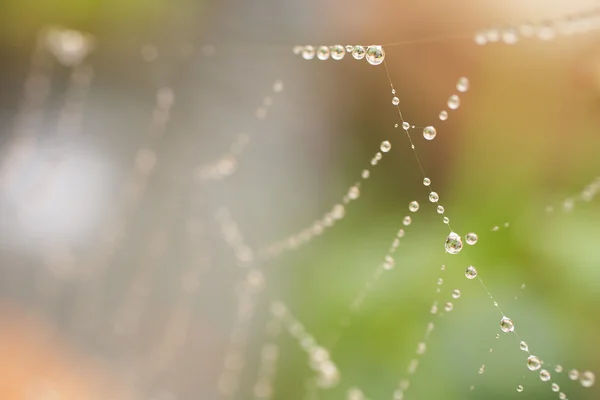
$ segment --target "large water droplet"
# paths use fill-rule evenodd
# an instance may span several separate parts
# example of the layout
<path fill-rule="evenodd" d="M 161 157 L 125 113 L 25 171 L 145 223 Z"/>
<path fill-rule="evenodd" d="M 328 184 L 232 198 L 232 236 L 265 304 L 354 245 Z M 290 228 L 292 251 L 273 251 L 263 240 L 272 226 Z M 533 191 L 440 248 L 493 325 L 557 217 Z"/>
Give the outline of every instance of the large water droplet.
<path fill-rule="evenodd" d="M 366 56 L 365 55 L 366 52 L 364 47 L 360 45 L 355 45 L 352 51 L 352 53 L 353 57 L 358 60 L 362 59 Z"/>
<path fill-rule="evenodd" d="M 409 204 L 409 209 L 411 212 L 415 212 L 419 210 L 419 203 L 416 201 L 411 201 Z"/>
<path fill-rule="evenodd" d="M 429 198 L 430 202 L 435 203 L 437 203 L 439 199 L 439 195 L 436 192 L 432 191 L 431 193 L 430 191 Z"/>
<path fill-rule="evenodd" d="M 469 266 L 465 271 L 465 276 L 469 279 L 474 279 L 477 275 L 477 271 L 475 267 L 471 266 Z"/>
<path fill-rule="evenodd" d="M 429 140 L 433 140 L 435 137 L 437 132 L 436 131 L 435 127 L 431 126 L 428 126 L 423 129 L 423 135 L 425 139 Z"/>
<path fill-rule="evenodd" d="M 322 60 L 326 60 L 329 59 L 330 55 L 330 49 L 326 46 L 320 46 L 319 48 L 318 46 L 317 55 L 318 59 Z"/>
<path fill-rule="evenodd" d="M 389 141 L 383 141 L 380 146 L 381 151 L 385 153 L 389 152 L 391 148 L 391 145 Z"/>
<path fill-rule="evenodd" d="M 573 369 L 569 371 L 568 375 L 569 379 L 574 380 L 580 379 L 579 378 L 579 371 L 575 369 Z"/>
<path fill-rule="evenodd" d="M 306 60 L 311 60 L 314 58 L 315 54 L 315 48 L 312 46 L 305 46 L 303 50 L 302 51 L 302 57 Z"/>
<path fill-rule="evenodd" d="M 520 392 L 522 392 L 524 388 L 523 387 L 522 385 L 518 385 L 517 387 L 517 391 Z"/>
<path fill-rule="evenodd" d="M 470 232 L 465 237 L 466 243 L 470 245 L 473 245 L 477 243 L 478 237 L 476 233 Z"/>
<path fill-rule="evenodd" d="M 529 370 L 535 371 L 541 368 L 541 362 L 540 360 L 537 356 L 532 355 L 527 358 L 527 366 Z"/>
<path fill-rule="evenodd" d="M 440 205 L 438 205 L 436 211 L 437 209 L 437 213 L 439 214 L 443 214 L 445 211 L 444 207 Z"/>
<path fill-rule="evenodd" d="M 331 47 L 331 58 L 335 60 L 340 60 L 344 57 L 345 53 L 344 47 L 341 45 L 335 45 Z"/>
<path fill-rule="evenodd" d="M 410 124 L 408 122 L 404 121 L 402 124 L 403 129 L 408 131 L 410 128 Z"/>
<path fill-rule="evenodd" d="M 399 98 L 397 97 L 393 97 L 392 99 L 392 103 L 394 106 L 398 106 L 399 104 Z"/>
<path fill-rule="evenodd" d="M 500 322 L 501 330 L 508 333 L 514 331 L 514 325 L 511 319 L 507 317 L 503 317 Z"/>
<path fill-rule="evenodd" d="M 423 185 L 426 186 L 430 186 L 431 182 L 432 181 L 428 178 L 426 176 L 423 180 Z"/>
<path fill-rule="evenodd" d="M 551 388 L 552 391 L 555 392 L 559 392 L 560 388 L 558 384 L 554 383 L 552 383 Z"/>
<path fill-rule="evenodd" d="M 447 102 L 448 107 L 452 110 L 455 110 L 459 108 L 460 104 L 460 99 L 457 95 L 454 95 L 450 96 Z"/>
<path fill-rule="evenodd" d="M 459 235 L 454 232 L 451 232 L 446 239 L 445 244 L 445 251 L 451 254 L 457 254 L 461 251 L 463 246 L 462 239 Z"/>
<path fill-rule="evenodd" d="M 594 385 L 595 381 L 595 375 L 593 372 L 589 371 L 585 371 L 581 373 L 580 378 L 580 382 L 583 387 L 590 387 Z"/>
<path fill-rule="evenodd" d="M 462 92 L 466 92 L 469 88 L 469 82 L 468 78 L 464 77 L 460 77 L 458 81 L 456 87 L 458 91 Z"/>
<path fill-rule="evenodd" d="M 543 369 L 540 372 L 540 379 L 544 382 L 546 382 L 550 380 L 551 379 L 551 375 L 550 374 L 547 370 Z"/>
<path fill-rule="evenodd" d="M 385 53 L 382 47 L 378 45 L 373 45 L 368 47 L 366 54 L 366 60 L 372 65 L 377 65 L 381 64 L 384 60 L 385 56 Z"/>

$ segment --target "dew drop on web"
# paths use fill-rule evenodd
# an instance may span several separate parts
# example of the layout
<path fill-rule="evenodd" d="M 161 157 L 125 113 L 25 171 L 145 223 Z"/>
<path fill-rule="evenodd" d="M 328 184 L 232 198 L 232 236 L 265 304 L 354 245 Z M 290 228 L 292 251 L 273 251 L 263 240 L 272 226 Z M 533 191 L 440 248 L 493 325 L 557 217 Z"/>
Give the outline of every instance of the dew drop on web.
<path fill-rule="evenodd" d="M 435 137 L 437 133 L 435 127 L 431 126 L 428 126 L 423 129 L 423 135 L 425 139 L 429 140 L 433 140 Z"/>
<path fill-rule="evenodd" d="M 474 279 L 477 275 L 477 271 L 475 267 L 471 266 L 469 266 L 465 271 L 465 276 L 469 279 Z"/>
<path fill-rule="evenodd" d="M 384 61 L 385 57 L 385 53 L 382 47 L 378 45 L 371 45 L 373 46 L 369 46 L 366 52 L 366 59 L 369 64 L 374 65 L 378 65 L 382 63 Z"/>
<path fill-rule="evenodd" d="M 453 95 L 449 97 L 447 103 L 448 107 L 452 110 L 455 110 L 459 108 L 460 104 L 460 99 L 457 95 Z"/>
<path fill-rule="evenodd" d="M 431 193 L 430 191 L 429 198 L 430 202 L 435 203 L 437 203 L 439 199 L 439 194 L 438 196 L 437 192 L 432 191 Z"/>
<path fill-rule="evenodd" d="M 417 212 L 419 209 L 419 203 L 416 201 L 411 201 L 409 204 L 409 210 L 412 212 Z"/>
<path fill-rule="evenodd" d="M 513 332 L 514 330 L 514 325 L 511 319 L 507 317 L 503 317 L 500 322 L 500 324 L 502 331 L 507 333 L 509 332 Z"/>
<path fill-rule="evenodd" d="M 462 238 L 457 234 L 455 232 L 451 232 L 446 239 L 445 244 L 445 251 L 451 254 L 457 254 L 461 251 L 463 246 L 462 242 Z"/>
<path fill-rule="evenodd" d="M 391 145 L 389 141 L 383 141 L 380 146 L 381 151 L 385 153 L 389 152 L 391 148 Z"/>
<path fill-rule="evenodd" d="M 476 233 L 470 232 L 465 237 L 466 243 L 470 245 L 473 245 L 477 243 L 478 237 Z"/>
<path fill-rule="evenodd" d="M 535 371 L 541 368 L 541 362 L 540 360 L 537 356 L 532 355 L 527 358 L 527 366 L 529 370 Z"/>

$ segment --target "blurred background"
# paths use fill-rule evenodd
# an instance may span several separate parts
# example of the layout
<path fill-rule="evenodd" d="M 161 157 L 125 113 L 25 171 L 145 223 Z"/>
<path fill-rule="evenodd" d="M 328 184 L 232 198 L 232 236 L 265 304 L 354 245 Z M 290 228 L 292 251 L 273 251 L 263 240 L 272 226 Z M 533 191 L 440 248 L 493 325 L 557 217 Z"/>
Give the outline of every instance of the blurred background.
<path fill-rule="evenodd" d="M 585 0 L 480 2 L 458 1 L 185 1 L 5 0 L 0 7 L 0 344 L 0 399 L 361 399 L 357 387 L 370 399 L 392 399 L 402 380 L 411 377 L 404 399 L 556 399 L 559 395 L 528 368 L 516 336 L 499 331 L 500 314 L 479 282 L 465 279 L 464 268 L 473 264 L 505 314 L 569 399 L 600 399 L 598 385 L 587 388 L 567 377 L 570 369 L 600 371 L 600 204 L 592 198 L 600 183 L 600 30 L 564 35 L 559 23 L 598 14 L 598 2 Z M 305 60 L 291 51 L 295 45 L 336 45 L 385 44 L 385 59 L 405 119 L 416 126 L 435 125 L 436 140 L 425 141 L 419 128 L 410 131 L 421 161 L 456 233 L 477 232 L 479 242 L 454 256 L 443 252 L 448 229 L 427 199 L 420 171 L 394 108 L 385 69 L 347 55 L 340 61 Z M 304 230 L 331 210 L 360 179 L 360 196 L 347 206 L 344 219 L 303 245 L 265 260 L 258 251 Z M 273 300 L 281 301 L 298 322 L 291 333 L 305 332 L 328 351 L 338 373 L 326 389 L 319 386 L 307 347 L 269 315 Z M 557 30 L 553 40 L 520 37 L 514 46 L 501 42 L 476 45 L 473 35 L 486 28 L 519 29 L 528 21 Z M 400 227 L 407 231 L 395 255 L 395 266 L 373 285 L 349 327 L 340 327 L 354 299 L 374 277 Z M 437 118 L 461 76 L 469 77 L 470 87 L 446 122 Z M 436 323 L 415 374 L 406 372 L 430 321 Z M 392 150 L 373 168 L 370 161 L 384 139 L 391 142 Z M 407 209 L 413 199 L 422 205 L 416 214 Z M 453 311 L 441 311 L 446 301 L 453 301 Z M 367 181 L 360 178 L 363 168 L 372 171 Z M 412 224 L 403 227 L 403 218 L 410 213 Z M 459 299 L 450 298 L 454 289 L 462 291 Z M 429 312 L 435 300 L 441 312 Z"/>

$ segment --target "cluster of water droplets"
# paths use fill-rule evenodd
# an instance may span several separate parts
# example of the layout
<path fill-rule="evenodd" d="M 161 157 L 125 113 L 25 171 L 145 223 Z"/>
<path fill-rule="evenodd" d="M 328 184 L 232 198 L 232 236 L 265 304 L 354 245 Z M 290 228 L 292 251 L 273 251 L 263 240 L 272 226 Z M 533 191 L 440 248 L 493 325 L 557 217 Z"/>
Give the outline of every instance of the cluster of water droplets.
<path fill-rule="evenodd" d="M 460 106 L 460 98 L 458 94 L 452 94 L 447 101 L 447 106 L 450 111 L 457 110 Z M 470 86 L 469 81 L 467 77 L 460 77 L 456 84 L 456 88 L 459 92 L 463 93 L 468 91 Z M 449 116 L 448 110 L 443 110 L 439 112 L 438 117 L 441 121 L 446 121 Z"/>
<path fill-rule="evenodd" d="M 358 45 L 347 45 L 345 46 L 337 44 L 339 45 L 327 46 L 328 45 L 314 46 L 310 45 L 304 46 L 295 46 L 293 49 L 294 54 L 299 55 L 306 60 L 311 60 L 316 58 L 323 61 L 328 59 L 339 60 L 343 59 L 346 53 L 351 54 L 354 59 L 359 60 L 366 59 L 367 62 L 372 65 L 378 65 L 384 62 L 385 56 L 385 51 L 381 45 L 372 45 L 368 46 Z"/>
<path fill-rule="evenodd" d="M 522 39 L 527 39 L 536 38 L 544 41 L 548 41 L 554 39 L 559 35 L 566 36 L 571 36 L 577 34 L 583 34 L 600 29 L 600 10 L 596 10 L 591 11 L 567 17 L 562 17 L 557 19 L 523 23 L 519 25 L 508 26 L 503 28 L 493 27 L 477 32 L 474 37 L 474 41 L 479 45 L 483 45 L 491 43 L 502 43 L 512 45 L 517 43 Z"/>

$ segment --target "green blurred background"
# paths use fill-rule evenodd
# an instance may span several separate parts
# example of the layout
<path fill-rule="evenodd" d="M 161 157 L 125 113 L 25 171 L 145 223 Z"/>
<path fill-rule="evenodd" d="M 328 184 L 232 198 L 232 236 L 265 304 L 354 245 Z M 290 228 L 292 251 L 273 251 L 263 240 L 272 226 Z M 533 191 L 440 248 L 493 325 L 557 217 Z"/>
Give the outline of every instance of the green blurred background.
<path fill-rule="evenodd" d="M 360 387 L 369 399 L 391 398 L 431 320 L 436 324 L 405 399 L 555 399 L 559 397 L 531 371 L 514 335 L 500 332 L 498 311 L 479 282 L 465 279 L 463 270 L 472 264 L 533 353 L 541 357 L 569 399 L 600 399 L 598 385 L 586 389 L 566 377 L 568 369 L 600 371 L 600 205 L 578 200 L 571 212 L 562 212 L 564 199 L 575 198 L 600 175 L 600 38 L 598 31 L 547 41 L 527 39 L 513 46 L 500 43 L 478 46 L 471 38 L 481 28 L 555 19 L 591 9 L 593 1 L 470 2 L 466 1 L 239 1 L 4 1 L 0 10 L 0 154 L 13 179 L 2 187 L 1 256 L 3 323 L 14 334 L 0 340 L 21 361 L 17 368 L 8 357 L 1 361 L 3 399 L 46 398 L 31 388 L 42 380 L 59 392 L 74 379 L 82 382 L 83 392 L 63 390 L 63 398 L 226 399 L 217 389 L 231 333 L 236 323 L 236 289 L 247 274 L 221 237 L 214 213 L 221 207 L 229 209 L 249 247 L 257 249 L 302 230 L 340 201 L 385 139 L 393 146 L 362 186 L 359 200 L 349 205 L 344 219 L 308 244 L 262 265 L 267 285 L 254 308 L 236 399 L 251 399 L 270 300 L 280 299 L 324 347 L 336 337 L 351 302 L 375 273 L 414 199 L 421 204 L 397 251 L 395 268 L 382 275 L 330 354 L 342 374 L 338 387 L 317 391 L 318 399 L 343 399 L 350 387 Z M 83 106 L 81 130 L 61 136 L 56 127 L 68 90 L 70 69 L 56 64 L 51 75 L 52 88 L 36 133 L 37 145 L 26 163 L 7 165 L 32 51 L 39 31 L 48 26 L 64 26 L 94 35 L 95 49 L 84 62 L 94 68 L 93 80 Z M 102 295 L 86 329 L 72 328 L 71 312 L 88 294 L 80 286 L 78 267 L 100 244 L 101 224 L 121 209 L 119 194 L 140 143 L 145 143 L 158 88 L 171 87 L 176 97 L 165 137 L 155 142 L 156 168 L 99 285 Z M 442 244 L 449 231 L 430 203 L 405 133 L 393 126 L 398 122 L 384 68 L 346 57 L 340 61 L 306 61 L 292 54 L 293 45 L 399 43 L 385 48 L 387 64 L 405 119 L 417 126 L 436 125 L 436 140 L 424 141 L 419 129 L 411 131 L 421 161 L 457 233 L 477 232 L 480 242 L 456 255 L 445 254 Z M 190 301 L 191 317 L 183 345 L 173 354 L 168 368 L 146 374 L 171 312 L 179 301 L 186 269 L 198 263 L 199 287 Z M 114 320 L 147 263 L 148 239 L 157 230 L 169 238 L 166 250 L 147 271 L 152 286 L 140 331 L 129 336 L 116 333 Z M 306 384 L 314 374 L 300 345 L 283 331 L 273 399 L 307 399 Z M 251 137 L 247 150 L 239 157 L 237 172 L 224 180 L 200 184 L 194 177 L 198 167 L 218 159 L 242 131 Z M 66 277 L 47 270 L 45 249 L 58 243 L 75 250 L 74 272 Z M 46 179 L 46 163 L 58 154 L 75 159 L 58 178 L 59 189 L 33 190 Z M 436 118 L 461 75 L 470 78 L 470 88 L 446 122 Z M 433 300 L 454 302 L 454 309 L 440 317 L 429 313 Z M 254 116 L 266 96 L 273 96 L 266 120 Z M 17 352 L 31 340 L 52 352 Z M 49 291 L 35 282 L 45 275 L 58 286 Z M 148 62 L 141 53 L 150 46 L 157 56 Z M 271 94 L 271 86 L 281 78 L 283 93 Z M 455 288 L 463 294 L 455 301 L 449 296 Z M 440 276 L 444 281 L 439 296 L 435 291 Z M 563 374 L 553 373 L 556 364 L 564 366 Z M 30 340 L 31 330 L 44 338 Z M 77 375 L 90 368 L 85 380 Z"/>

